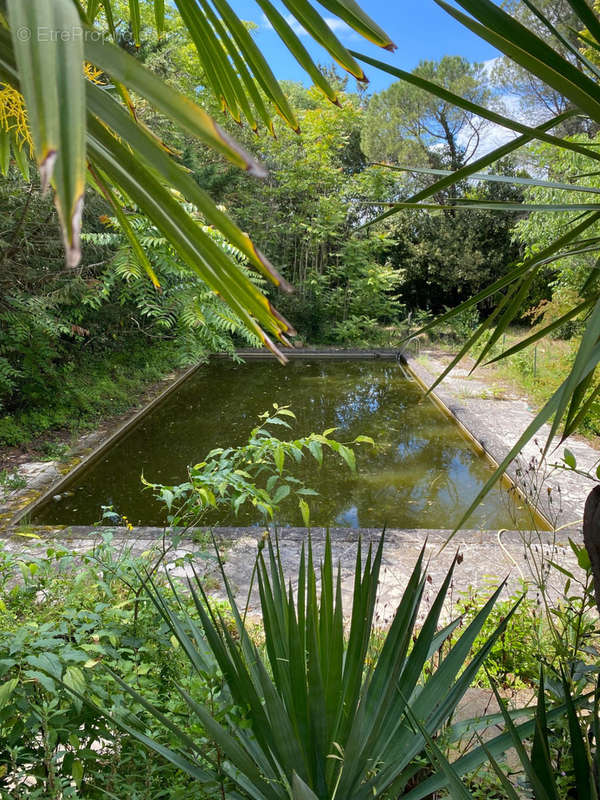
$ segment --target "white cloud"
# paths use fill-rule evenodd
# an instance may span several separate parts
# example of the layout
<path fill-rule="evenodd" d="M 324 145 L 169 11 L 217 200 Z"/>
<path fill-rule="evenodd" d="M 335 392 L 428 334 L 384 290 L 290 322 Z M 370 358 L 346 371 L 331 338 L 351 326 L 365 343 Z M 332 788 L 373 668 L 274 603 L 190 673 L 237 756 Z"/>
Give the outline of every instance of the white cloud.
<path fill-rule="evenodd" d="M 334 17 L 325 17 L 324 19 L 329 28 L 338 36 L 351 39 L 360 39 L 359 35 L 346 23 L 344 21 Z"/>
<path fill-rule="evenodd" d="M 493 71 L 500 61 L 502 57 L 500 56 L 494 58 L 483 61 L 482 64 L 483 70 L 487 77 L 491 78 Z"/>
<path fill-rule="evenodd" d="M 292 29 L 297 36 L 307 36 L 309 35 L 305 28 L 299 23 L 293 15 L 287 14 L 285 18 L 288 24 Z"/>
<path fill-rule="evenodd" d="M 352 40 L 361 38 L 345 22 L 335 17 L 325 17 L 323 18 L 327 25 L 338 37 Z M 297 36 L 302 37 L 307 37 L 311 34 L 303 27 L 293 15 L 288 13 L 284 18 Z M 265 14 L 263 12 L 261 24 L 261 28 L 265 30 L 274 30 L 273 26 Z"/>
<path fill-rule="evenodd" d="M 259 27 L 264 30 L 274 30 L 273 26 L 266 15 L 263 12 L 262 16 L 261 23 Z"/>

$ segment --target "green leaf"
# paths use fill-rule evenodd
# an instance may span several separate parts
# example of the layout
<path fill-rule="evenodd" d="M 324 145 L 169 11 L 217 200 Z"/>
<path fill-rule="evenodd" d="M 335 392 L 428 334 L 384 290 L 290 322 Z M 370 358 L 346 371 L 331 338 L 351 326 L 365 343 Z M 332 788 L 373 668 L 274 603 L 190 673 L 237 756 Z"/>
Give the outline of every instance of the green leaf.
<path fill-rule="evenodd" d="M 301 512 L 303 523 L 306 528 L 310 527 L 310 508 L 308 504 L 302 497 L 299 501 L 299 508 Z"/>
<path fill-rule="evenodd" d="M 489 763 L 500 781 L 505 792 L 507 800 L 521 800 L 514 787 L 492 754 L 487 747 L 484 741 L 480 737 L 479 741 Z"/>
<path fill-rule="evenodd" d="M 284 463 L 285 457 L 285 451 L 282 445 L 276 448 L 273 456 L 274 458 L 275 465 L 279 473 L 282 474 L 283 470 Z"/>
<path fill-rule="evenodd" d="M 600 24 L 595 13 L 594 13 L 585 0 L 568 0 L 569 4 L 578 15 L 583 24 L 599 43 L 600 41 Z"/>
<path fill-rule="evenodd" d="M 322 466 L 323 460 L 323 453 L 322 444 L 315 440 L 310 440 L 307 444 L 308 449 L 318 463 Z"/>
<path fill-rule="evenodd" d="M 528 756 L 527 752 L 511 717 L 506 708 L 506 704 L 503 698 L 501 698 L 495 684 L 491 684 L 501 711 L 504 717 L 506 726 L 511 736 L 516 751 L 525 771 L 527 778 L 533 789 L 536 800 L 550 800 L 554 794 L 552 784 L 548 785 L 542 782 L 542 776 L 537 773 L 531 761 Z M 540 723 L 536 720 L 536 725 Z"/>
<path fill-rule="evenodd" d="M 365 38 L 382 48 L 391 51 L 395 50 L 396 46 L 391 40 L 387 33 L 369 17 L 359 5 L 353 0 L 325 0 L 320 4 L 334 13 Z"/>
<path fill-rule="evenodd" d="M 320 69 L 315 65 L 310 55 L 290 25 L 269 0 L 257 0 L 257 2 L 274 29 L 301 66 L 310 76 L 314 83 L 327 98 L 332 102 L 339 105 L 337 92 L 331 88 Z"/>
<path fill-rule="evenodd" d="M 575 469 L 576 467 L 576 459 L 574 455 L 571 450 L 565 448 L 563 458 L 564 461 L 570 468 Z"/>
<path fill-rule="evenodd" d="M 348 447 L 344 445 L 340 445 L 338 450 L 338 454 L 343 458 L 352 472 L 356 472 L 356 458 L 354 452 Z"/>
<path fill-rule="evenodd" d="M 8 0 L 8 12 L 20 82 L 28 113 L 28 122 L 32 136 L 43 189 L 52 184 L 55 189 L 55 200 L 63 233 L 67 264 L 74 267 L 79 263 L 81 256 L 80 239 L 86 171 L 86 117 L 83 39 L 85 35 L 73 0 Z M 30 31 L 30 36 L 21 36 L 21 31 Z"/>
<path fill-rule="evenodd" d="M 497 211 L 517 213 L 532 212 L 550 212 L 559 213 L 570 212 L 577 213 L 600 210 L 600 203 L 568 203 L 556 204 L 522 203 L 506 201 L 494 202 L 463 199 L 454 199 L 450 204 L 428 203 L 400 202 L 389 203 L 368 201 L 368 205 L 376 205 L 389 206 L 395 209 L 420 209 L 434 211 L 446 211 L 450 209 L 458 211 L 462 210 Z"/>
<path fill-rule="evenodd" d="M 580 568 L 587 572 L 591 570 L 591 562 L 590 557 L 585 547 L 577 545 L 569 536 L 569 543 L 576 557 L 578 564 Z"/>
<path fill-rule="evenodd" d="M 597 298 L 592 298 L 576 306 L 553 322 L 546 326 L 542 326 L 539 331 L 528 336 L 520 342 L 506 350 L 496 357 L 489 360 L 486 364 L 491 364 L 503 359 L 508 358 L 533 344 L 551 333 L 589 308 L 595 303 Z"/>
<path fill-rule="evenodd" d="M 571 688 L 563 672 L 562 681 L 569 729 L 570 747 L 570 752 L 572 756 L 575 776 L 575 786 L 582 797 L 593 797 L 596 792 L 596 786 L 592 784 L 594 773 L 594 766 L 588 758 L 587 749 L 579 720 L 573 700 Z"/>
<path fill-rule="evenodd" d="M 29 161 L 25 153 L 23 148 L 21 148 L 14 142 L 12 150 L 15 162 L 25 182 L 30 182 L 30 168 Z"/>
<path fill-rule="evenodd" d="M 87 91 L 90 110 L 119 135 L 128 141 L 142 159 L 159 172 L 167 183 L 173 186 L 204 215 L 208 223 L 218 228 L 249 260 L 251 264 L 275 284 L 287 292 L 293 291 L 291 285 L 278 274 L 274 267 L 254 245 L 247 234 L 243 233 L 198 185 L 196 181 L 171 158 L 143 128 L 136 124 L 132 118 L 107 92 L 88 82 Z"/>
<path fill-rule="evenodd" d="M 290 487 L 287 485 L 283 485 L 278 488 L 274 496 L 272 501 L 274 505 L 278 505 L 282 501 L 290 494 Z"/>
<path fill-rule="evenodd" d="M 10 165 L 11 147 L 11 135 L 6 131 L 0 129 L 0 172 L 6 177 Z"/>
<path fill-rule="evenodd" d="M 560 800 L 557 786 L 554 777 L 554 771 L 550 756 L 550 747 L 548 739 L 544 673 L 541 666 L 537 703 L 535 732 L 531 752 L 531 765 L 536 774 L 547 789 L 552 800 Z"/>
<path fill-rule="evenodd" d="M 159 37 L 163 35 L 164 30 L 165 12 L 165 7 L 164 0 L 154 0 L 155 18 L 156 26 Z"/>
<path fill-rule="evenodd" d="M 279 415 L 286 416 L 291 418 L 296 419 L 296 415 L 290 410 L 286 408 L 277 408 L 277 414 Z"/>
<path fill-rule="evenodd" d="M 435 741 L 424 726 L 411 711 L 409 706 L 407 706 L 407 716 L 409 720 L 420 732 L 427 743 L 427 749 L 431 755 L 431 759 L 433 763 L 445 776 L 450 797 L 457 800 L 468 800 L 473 797 L 468 791 L 457 773 Z"/>
<path fill-rule="evenodd" d="M 428 198 L 469 177 L 528 144 L 536 138 L 537 134 L 543 134 L 554 127 L 571 118 L 578 112 L 571 110 L 555 117 L 537 128 L 531 130 L 531 135 L 523 135 L 491 151 L 484 156 L 476 160 L 436 182 L 429 187 L 418 192 L 410 198 L 410 202 L 417 202 Z M 392 208 L 372 220 L 364 223 L 362 227 L 368 227 L 394 214 L 399 213 L 397 209 Z"/>
<path fill-rule="evenodd" d="M 18 678 L 13 678 L 0 685 L 0 710 L 2 710 L 8 703 L 11 696 L 19 684 Z"/>
<path fill-rule="evenodd" d="M 157 110 L 220 153 L 237 166 L 255 176 L 264 177 L 266 173 L 256 160 L 229 137 L 202 108 L 161 81 L 134 58 L 118 47 L 98 37 L 87 36 L 85 42 L 85 58 L 127 86 L 130 91 L 135 91 L 147 99 Z"/>
<path fill-rule="evenodd" d="M 66 670 L 63 679 L 63 684 L 77 694 L 83 694 L 86 689 L 87 683 L 82 671 L 78 667 L 70 666 Z"/>
<path fill-rule="evenodd" d="M 285 5 L 302 26 L 309 32 L 314 39 L 326 49 L 336 62 L 359 81 L 367 81 L 366 77 L 362 69 L 349 52 L 340 42 L 322 17 L 310 4 L 307 0 L 283 0 Z"/>
<path fill-rule="evenodd" d="M 140 44 L 140 32 L 141 24 L 139 0 L 129 0 L 130 20 L 135 43 L 139 48 Z"/>
<path fill-rule="evenodd" d="M 477 507 L 482 500 L 501 477 L 512 460 L 516 457 L 523 447 L 552 416 L 557 414 L 561 399 L 561 394 L 567 384 L 566 380 L 547 402 L 542 409 L 536 416 L 501 463 L 496 471 L 478 494 L 460 521 L 452 535 L 458 531 Z M 584 372 L 594 369 L 600 358 L 600 346 L 596 346 L 593 351 Z M 446 543 L 450 542 L 451 536 Z"/>
<path fill-rule="evenodd" d="M 71 774 L 77 788 L 81 786 L 84 774 L 84 770 L 83 763 L 78 759 L 74 759 L 71 769 Z"/>
<path fill-rule="evenodd" d="M 474 172 L 466 176 L 469 180 L 535 187 L 587 193 L 600 193 L 600 188 L 592 186 L 580 186 L 576 184 L 528 178 Z M 383 164 L 378 163 L 373 166 L 379 166 L 403 172 L 452 177 L 456 173 L 451 171 L 424 167 Z"/>
<path fill-rule="evenodd" d="M 294 771 L 292 783 L 292 800 L 318 800 L 317 796 Z"/>
<path fill-rule="evenodd" d="M 283 322 L 276 316 L 267 300 L 251 282 L 243 277 L 227 255 L 200 227 L 181 206 L 168 190 L 164 188 L 151 172 L 99 123 L 91 117 L 89 147 L 95 165 L 114 182 L 123 188 L 165 235 L 186 264 L 201 276 L 212 289 L 218 292 L 247 325 L 252 330 L 261 338 L 270 349 L 278 350 L 260 327 L 261 323 L 279 336 L 278 330 Z M 278 358 L 285 360 L 280 352 Z"/>
<path fill-rule="evenodd" d="M 95 181 L 99 191 L 101 192 L 111 207 L 121 228 L 130 244 L 138 262 L 143 268 L 152 282 L 155 288 L 160 288 L 160 284 L 155 272 L 149 260 L 129 222 L 122 208 L 114 194 L 106 183 L 101 179 L 99 175 L 95 175 Z"/>
<path fill-rule="evenodd" d="M 214 0 L 215 7 L 229 30 L 246 62 L 250 65 L 256 79 L 269 99 L 273 102 L 278 111 L 294 131 L 300 131 L 296 116 L 264 56 L 259 49 L 244 25 L 239 19 L 229 4 L 226 0 Z M 206 0 L 199 0 L 206 13 L 207 5 Z"/>

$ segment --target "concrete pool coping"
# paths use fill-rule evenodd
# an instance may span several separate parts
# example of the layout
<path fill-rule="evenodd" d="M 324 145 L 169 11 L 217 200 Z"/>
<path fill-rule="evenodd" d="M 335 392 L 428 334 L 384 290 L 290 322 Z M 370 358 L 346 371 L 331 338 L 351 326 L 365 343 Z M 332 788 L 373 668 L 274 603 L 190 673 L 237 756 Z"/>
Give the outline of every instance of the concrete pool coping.
<path fill-rule="evenodd" d="M 535 495 L 535 506 L 542 515 L 553 520 L 553 529 L 568 530 L 572 534 L 581 534 L 583 511 L 586 499 L 594 484 L 579 473 L 564 469 L 561 463 L 563 449 L 568 447 L 576 458 L 578 471 L 594 474 L 600 458 L 600 452 L 581 436 L 573 435 L 563 442 L 556 435 L 545 459 L 540 458 L 551 427 L 545 423 L 528 443 L 524 445 L 519 455 L 507 466 L 505 473 L 511 480 Z M 493 461 L 501 463 L 534 419 L 537 409 L 531 407 L 527 399 L 520 395 L 490 396 L 490 387 L 484 378 L 472 375 L 468 365 L 459 365 L 435 389 L 435 394 L 449 410 L 458 423 L 471 432 Z M 419 357 L 407 356 L 410 367 L 424 387 L 430 387 L 446 365 L 446 355 L 433 349 L 421 351 Z"/>
<path fill-rule="evenodd" d="M 199 364 L 187 370 L 149 403 L 127 420 L 87 455 L 71 470 L 57 481 L 52 483 L 31 502 L 18 510 L 5 528 L 9 531 L 23 522 L 42 505 L 68 487 L 77 477 L 91 467 L 102 455 L 127 434 L 146 416 L 160 405 L 203 365 Z M 294 360 L 313 358 L 321 360 L 379 360 L 394 361 L 407 372 L 409 378 L 415 380 L 425 393 L 434 380 L 413 358 L 395 349 L 374 348 L 366 350 L 350 349 L 298 348 L 286 351 L 287 358 Z M 489 448 L 487 443 L 471 429 L 477 427 L 481 420 L 469 415 L 466 409 L 454 403 L 452 407 L 437 388 L 428 394 L 429 398 L 447 418 L 455 424 L 472 449 L 490 463 L 495 470 L 510 448 L 503 449 L 496 444 L 494 449 Z M 528 505 L 537 519 L 534 526 L 551 530 L 554 526 L 537 502 L 531 504 L 518 484 L 515 469 L 506 469 L 500 480 L 507 490 L 516 492 L 517 496 Z M 246 361 L 271 360 L 271 356 L 262 349 L 237 350 L 236 355 Z M 211 360 L 231 359 L 228 354 L 213 354 Z"/>
<path fill-rule="evenodd" d="M 407 530 L 391 529 L 386 531 L 378 593 L 376 617 L 378 626 L 386 627 L 402 596 L 420 553 L 424 549 L 427 584 L 419 616 L 422 621 L 443 583 L 447 573 L 457 556 L 454 574 L 444 611 L 444 618 L 449 620 L 457 602 L 477 594 L 487 597 L 504 582 L 500 600 L 516 599 L 526 592 L 531 599 L 539 600 L 538 576 L 545 566 L 545 586 L 549 601 L 558 601 L 564 592 L 566 576 L 557 569 L 547 569 L 551 562 L 576 575 L 578 571 L 577 560 L 565 533 L 554 536 L 543 533 L 516 531 L 460 531 L 448 542 L 449 531 L 417 529 Z M 212 529 L 225 565 L 224 570 L 235 597 L 243 604 L 250 595 L 249 612 L 258 619 L 260 615 L 260 603 L 253 577 L 257 544 L 264 536 L 264 528 L 225 527 Z M 194 569 L 203 578 L 212 598 L 227 601 L 227 593 L 205 529 L 199 529 L 195 538 L 191 531 L 179 541 L 164 561 L 163 568 L 177 579 L 192 578 Z M 68 552 L 94 557 L 94 547 L 102 543 L 106 530 L 84 526 L 71 526 L 62 530 L 49 530 L 37 541 L 17 535 L 4 539 L 3 544 L 9 551 L 19 554 L 39 555 L 39 549 L 64 547 Z M 382 534 L 380 529 L 330 528 L 334 562 L 340 566 L 342 596 L 346 611 L 351 608 L 357 543 L 362 540 L 364 557 L 369 544 L 377 545 Z M 111 529 L 112 544 L 118 553 L 140 556 L 151 552 L 171 535 L 161 528 Z M 310 536 L 305 528 L 282 528 L 277 533 L 284 575 L 294 589 L 301 550 Z M 314 527 L 310 532 L 315 560 L 318 564 L 323 559 L 327 529 Z"/>

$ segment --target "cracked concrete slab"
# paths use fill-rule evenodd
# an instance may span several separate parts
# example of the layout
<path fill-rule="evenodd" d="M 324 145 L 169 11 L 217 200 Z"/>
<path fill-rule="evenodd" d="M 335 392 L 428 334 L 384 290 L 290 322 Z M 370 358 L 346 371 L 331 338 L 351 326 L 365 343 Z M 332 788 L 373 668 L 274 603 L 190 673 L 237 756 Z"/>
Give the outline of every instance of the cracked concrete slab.
<path fill-rule="evenodd" d="M 581 531 L 584 503 L 594 484 L 574 472 L 553 468 L 553 464 L 561 461 L 564 448 L 569 448 L 575 456 L 579 469 L 594 471 L 600 459 L 600 452 L 581 436 L 573 435 L 559 446 L 559 438 L 555 439 L 546 459 L 541 460 L 541 452 L 550 433 L 550 425 L 543 425 L 530 442 L 523 447 L 520 455 L 506 470 L 510 477 L 529 495 L 535 495 L 536 505 L 558 527 L 567 526 L 574 531 Z M 469 376 L 467 367 L 459 364 L 436 389 L 435 393 L 481 445 L 500 464 L 534 419 L 535 411 L 525 399 L 512 394 L 492 394 L 489 381 L 477 374 Z M 419 357 L 408 357 L 408 366 L 426 386 L 430 387 L 449 359 L 435 350 L 422 350 Z"/>
<path fill-rule="evenodd" d="M 455 557 L 459 555 L 444 617 L 449 618 L 453 605 L 461 596 L 481 592 L 489 596 L 501 582 L 507 580 L 501 596 L 505 599 L 523 592 L 523 581 L 530 582 L 528 594 L 535 599 L 538 591 L 534 580 L 536 573 L 545 575 L 550 597 L 560 597 L 566 577 L 558 571 L 548 569 L 550 560 L 570 571 L 577 571 L 577 561 L 566 536 L 541 533 L 506 531 L 499 535 L 492 532 L 461 531 L 448 543 L 448 530 L 387 530 L 384 546 L 377 605 L 377 623 L 384 627 L 389 623 L 402 596 L 422 547 L 425 551 L 427 583 L 420 619 L 425 615 L 438 592 Z M 252 585 L 257 545 L 263 536 L 264 528 L 215 528 L 214 533 L 223 555 L 225 574 L 239 603 L 244 604 L 250 591 L 250 613 L 257 614 L 260 608 L 256 585 Z M 224 583 L 206 531 L 188 533 L 169 553 L 165 561 L 166 568 L 173 576 L 184 579 L 193 575 L 193 566 L 205 577 L 210 594 L 217 599 L 227 599 Z M 334 562 L 339 564 L 345 610 L 350 612 L 357 547 L 360 538 L 364 556 L 369 545 L 377 546 L 382 531 L 375 529 L 332 528 L 330 532 Z M 74 527 L 62 530 L 47 530 L 38 542 L 15 535 L 2 541 L 8 551 L 34 553 L 58 545 L 80 554 L 90 554 L 102 541 L 102 533 L 98 528 Z M 162 547 L 163 541 L 169 542 L 169 533 L 157 528 L 138 528 L 131 531 L 121 528 L 113 530 L 113 543 L 118 552 L 140 555 Z M 285 577 L 294 588 L 302 547 L 307 545 L 309 533 L 305 528 L 284 528 L 271 534 L 273 540 L 277 535 Z M 315 559 L 318 563 L 323 558 L 327 531 L 321 527 L 310 531 Z"/>

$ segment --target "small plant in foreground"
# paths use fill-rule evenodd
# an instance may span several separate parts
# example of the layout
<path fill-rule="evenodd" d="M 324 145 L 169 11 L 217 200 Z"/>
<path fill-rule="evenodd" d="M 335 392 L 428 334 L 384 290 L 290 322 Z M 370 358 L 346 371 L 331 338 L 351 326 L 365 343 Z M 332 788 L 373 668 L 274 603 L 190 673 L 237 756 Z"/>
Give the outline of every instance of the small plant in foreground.
<path fill-rule="evenodd" d="M 505 688 L 517 688 L 535 683 L 538 677 L 540 653 L 551 644 L 551 637 L 542 617 L 542 610 L 537 600 L 526 596 L 527 586 L 522 584 L 521 591 L 513 593 L 508 599 L 498 601 L 489 615 L 475 644 L 476 649 L 482 645 L 493 633 L 506 616 L 518 604 L 516 611 L 512 615 L 511 624 L 495 642 L 491 650 L 485 665 L 476 677 L 475 682 L 482 687 L 491 687 L 490 678 Z M 463 621 L 455 633 L 452 640 L 459 636 L 462 626 L 470 621 L 482 609 L 486 602 L 485 593 L 468 591 L 461 595 L 456 605 L 456 611 L 461 617 Z"/>
<path fill-rule="evenodd" d="M 305 525 L 310 524 L 310 509 L 307 498 L 318 495 L 314 489 L 306 487 L 288 468 L 289 463 L 299 463 L 308 451 L 321 466 L 324 456 L 324 450 L 328 450 L 338 455 L 352 471 L 356 471 L 356 457 L 350 445 L 369 444 L 374 446 L 374 440 L 366 436 L 358 436 L 350 443 L 341 443 L 332 438 L 335 428 L 328 429 L 321 434 L 312 433 L 305 437 L 285 441 L 273 435 L 269 430 L 273 425 L 290 429 L 287 419 L 296 419 L 289 407 L 273 404 L 273 411 L 260 414 L 261 423 L 251 431 L 247 444 L 239 447 L 219 448 L 211 450 L 204 460 L 189 469 L 189 480 L 176 486 L 153 484 L 143 479 L 144 483 L 167 508 L 169 524 L 191 526 L 200 522 L 207 511 L 218 508 L 221 512 L 232 510 L 236 516 L 243 504 L 253 506 L 266 522 L 272 520 L 281 503 L 289 497 L 295 497 Z"/>
<path fill-rule="evenodd" d="M 2 469 L 0 472 L 0 500 L 3 500 L 12 492 L 26 487 L 27 483 L 24 477 L 19 474 L 16 470 L 10 472 L 6 469 Z"/>
<path fill-rule="evenodd" d="M 206 800 L 215 796 L 208 793 L 199 795 L 189 778 L 164 761 L 158 762 L 138 741 L 120 731 L 101 714 L 82 703 L 68 691 L 69 685 L 116 707 L 123 707 L 123 693 L 111 674 L 94 669 L 98 662 L 109 666 L 118 675 L 132 682 L 144 698 L 160 705 L 165 713 L 180 716 L 186 709 L 174 688 L 177 683 L 210 702 L 219 689 L 221 679 L 216 673 L 189 681 L 185 658 L 170 640 L 170 632 L 147 599 L 137 600 L 138 574 L 152 568 L 154 555 L 134 556 L 129 547 L 118 549 L 105 530 L 100 543 L 83 556 L 57 544 L 27 543 L 28 552 L 12 553 L 0 545 L 0 800 L 96 800 L 112 796 L 142 800 Z M 232 618 L 226 603 L 214 604 L 225 619 Z M 147 723 L 160 740 L 163 732 Z M 169 591 L 161 575 L 156 578 Z"/>

